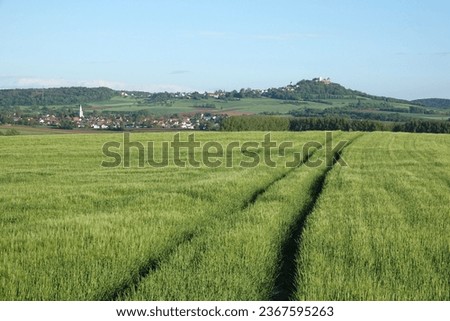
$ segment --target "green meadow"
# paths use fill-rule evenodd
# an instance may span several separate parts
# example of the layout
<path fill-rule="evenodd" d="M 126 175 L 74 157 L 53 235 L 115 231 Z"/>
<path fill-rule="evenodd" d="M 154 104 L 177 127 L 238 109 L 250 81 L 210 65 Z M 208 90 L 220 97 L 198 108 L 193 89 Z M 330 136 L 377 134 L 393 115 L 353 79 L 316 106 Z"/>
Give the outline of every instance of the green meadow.
<path fill-rule="evenodd" d="M 177 137 L 184 142 L 195 136 L 196 149 L 164 150 L 165 145 L 172 146 L 176 133 L 132 133 L 126 138 L 135 144 L 126 152 L 124 133 L 61 135 L 29 132 L 30 135 L 0 136 L 0 300 L 450 300 L 449 274 L 450 266 L 450 136 L 429 134 L 333 132 L 332 137 L 324 132 L 271 132 L 270 139 L 277 147 L 266 148 L 263 143 L 268 135 L 263 132 L 183 132 Z M 168 165 L 150 166 L 148 159 Z M 118 159 L 119 166 L 102 166 Z M 104 144 L 113 142 L 106 154 Z"/>
<path fill-rule="evenodd" d="M 138 99 L 118 97 L 113 97 L 111 100 L 98 103 L 94 103 L 90 104 L 85 108 L 88 112 L 92 109 L 113 112 L 126 112 L 143 110 L 154 115 L 161 116 L 167 116 L 173 114 L 186 114 L 200 112 L 224 113 L 239 114 L 256 114 L 264 112 L 273 112 L 286 113 L 299 107 L 297 105 L 280 100 L 268 98 L 245 98 L 238 100 L 233 100 L 213 99 L 215 98 L 192 100 L 194 99 L 174 99 L 167 105 L 163 103 L 149 103 Z M 309 108 L 322 109 L 328 105 L 312 102 L 306 102 L 302 105 Z M 212 104 L 215 108 L 202 108 L 201 105 Z M 347 103 L 352 100 L 348 98 Z"/>

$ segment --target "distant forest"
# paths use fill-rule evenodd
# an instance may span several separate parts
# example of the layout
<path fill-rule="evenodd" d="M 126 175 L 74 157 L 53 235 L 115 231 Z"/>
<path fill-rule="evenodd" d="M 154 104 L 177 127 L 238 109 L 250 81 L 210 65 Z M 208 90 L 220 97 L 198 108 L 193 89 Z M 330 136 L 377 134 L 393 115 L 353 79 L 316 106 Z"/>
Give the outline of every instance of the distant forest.
<path fill-rule="evenodd" d="M 77 87 L 64 87 L 62 88 L 34 89 L 10 89 L 0 90 L 0 106 L 6 107 L 15 106 L 36 106 L 59 105 L 85 103 L 90 102 L 108 100 L 117 95 L 117 91 L 104 87 L 95 88 Z"/>
<path fill-rule="evenodd" d="M 449 99 L 429 98 L 427 99 L 423 99 L 413 100 L 412 103 L 418 104 L 427 107 L 443 109 L 450 109 L 450 99 Z"/>

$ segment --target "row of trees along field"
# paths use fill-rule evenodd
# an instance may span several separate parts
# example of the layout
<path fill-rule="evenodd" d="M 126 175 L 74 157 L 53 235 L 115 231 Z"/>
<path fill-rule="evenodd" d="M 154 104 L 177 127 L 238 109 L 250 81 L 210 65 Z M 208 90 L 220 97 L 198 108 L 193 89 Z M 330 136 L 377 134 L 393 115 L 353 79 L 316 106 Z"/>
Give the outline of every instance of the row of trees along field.
<path fill-rule="evenodd" d="M 308 118 L 296 117 L 256 116 L 233 116 L 222 120 L 221 129 L 225 131 L 297 131 L 320 130 L 364 131 L 382 131 L 405 132 L 430 133 L 450 133 L 450 121 L 424 120 L 413 120 L 395 123 L 370 120 L 359 120 L 340 117 L 312 117 Z"/>
<path fill-rule="evenodd" d="M 6 106 L 4 107 L 15 106 L 55 105 L 74 104 L 108 100 L 118 93 L 110 88 L 102 87 L 97 88 L 75 87 L 65 87 L 63 88 L 33 89 L 10 89 L 0 90 L 0 106 Z"/>

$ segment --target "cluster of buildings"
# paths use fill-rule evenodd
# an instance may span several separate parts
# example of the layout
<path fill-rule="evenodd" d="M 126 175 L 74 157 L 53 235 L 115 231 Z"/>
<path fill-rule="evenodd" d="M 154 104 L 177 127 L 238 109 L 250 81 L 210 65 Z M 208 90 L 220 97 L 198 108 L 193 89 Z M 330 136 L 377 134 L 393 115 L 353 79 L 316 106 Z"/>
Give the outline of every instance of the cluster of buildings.
<path fill-rule="evenodd" d="M 328 76 L 328 78 L 320 77 L 318 77 L 311 80 L 315 82 L 320 82 L 326 84 L 331 84 L 331 80 Z"/>
<path fill-rule="evenodd" d="M 90 115 L 89 117 L 85 117 L 83 109 L 81 105 L 77 116 L 72 118 L 74 126 L 79 128 L 106 129 L 115 130 L 113 129 L 138 128 L 184 129 L 212 129 L 213 126 L 219 128 L 220 116 L 208 114 L 200 114 L 190 117 L 185 116 L 183 117 L 162 117 L 156 118 L 152 116 L 142 116 L 132 115 L 126 116 L 122 115 L 114 116 L 102 116 Z M 49 125 L 55 125 L 53 123 Z"/>
<path fill-rule="evenodd" d="M 219 129 L 221 120 L 227 116 L 223 115 L 213 115 L 209 113 L 198 113 L 194 115 L 177 115 L 156 117 L 156 116 L 130 112 L 131 113 L 114 113 L 108 114 L 90 113 L 86 115 L 81 105 L 77 113 L 68 115 L 63 113 L 58 112 L 33 116 L 27 116 L 14 113 L 6 122 L 19 125 L 44 126 L 67 129 L 76 128 L 103 130 L 119 130 L 144 128 L 167 129 L 194 130 L 212 130 Z"/>

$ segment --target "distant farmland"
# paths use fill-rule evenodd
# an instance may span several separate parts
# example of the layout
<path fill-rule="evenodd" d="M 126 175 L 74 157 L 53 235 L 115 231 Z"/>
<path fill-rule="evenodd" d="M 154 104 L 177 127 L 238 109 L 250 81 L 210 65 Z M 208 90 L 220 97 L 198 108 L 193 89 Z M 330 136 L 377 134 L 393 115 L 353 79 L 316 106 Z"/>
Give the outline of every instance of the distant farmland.
<path fill-rule="evenodd" d="M 162 142 L 173 143 L 176 133 L 160 133 L 110 134 L 49 135 L 0 136 L 0 229 L 1 233 L 0 300 L 444 300 L 450 300 L 449 274 L 450 220 L 450 136 L 429 134 L 334 132 L 332 141 L 322 132 L 273 132 L 270 137 L 277 145 L 268 156 L 262 144 L 267 137 L 265 132 L 226 133 L 194 132 L 200 147 L 193 152 L 182 150 L 176 164 L 174 150 L 164 153 Z M 114 154 L 104 155 L 104 143 L 123 144 L 126 138 L 135 143 L 128 154 L 116 146 L 110 149 Z M 168 161 L 168 166 L 149 166 L 149 141 L 156 161 Z M 120 166 L 101 166 L 102 162 L 113 164 L 113 155 L 120 157 Z M 141 165 L 138 143 L 142 143 L 145 163 Z M 192 133 L 184 132 L 177 137 L 186 143 Z M 327 149 L 341 141 L 346 143 L 343 149 Z M 294 151 L 306 151 L 296 158 Z M 127 156 L 130 162 L 126 167 L 123 162 Z M 283 143 L 290 148 L 277 148 Z"/>

